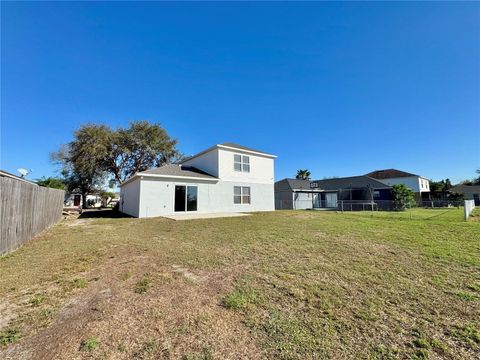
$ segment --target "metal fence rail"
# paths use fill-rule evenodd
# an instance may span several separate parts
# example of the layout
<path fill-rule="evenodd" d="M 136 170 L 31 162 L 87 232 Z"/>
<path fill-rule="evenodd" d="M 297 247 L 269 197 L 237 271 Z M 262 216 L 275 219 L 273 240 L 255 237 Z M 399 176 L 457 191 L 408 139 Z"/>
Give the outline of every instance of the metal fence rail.
<path fill-rule="evenodd" d="M 295 210 L 306 209 L 318 209 L 344 211 L 372 211 L 384 210 L 386 211 L 397 210 L 397 204 L 392 200 L 336 200 L 332 201 L 318 200 L 298 199 L 296 200 L 276 200 L 275 204 L 276 210 L 282 210 L 291 209 Z M 408 207 L 417 208 L 455 208 L 462 207 L 465 203 L 462 201 L 423 200 L 416 202 Z"/>
<path fill-rule="evenodd" d="M 54 224 L 61 219 L 63 206 L 64 194 L 64 190 L 53 189 L 39 186 L 29 182 L 12 178 L 0 176 L 0 255 L 8 253 L 14 250 L 46 228 Z"/>
<path fill-rule="evenodd" d="M 459 221 L 463 217 L 458 210 L 464 206 L 464 201 L 438 201 L 440 200 L 419 201 L 404 209 L 406 211 L 399 211 L 398 204 L 391 200 L 347 200 L 325 201 L 302 199 L 296 199 L 295 201 L 291 200 L 276 200 L 276 210 L 319 210 L 341 212 L 364 213 L 368 213 L 375 216 L 398 218 L 423 219 L 444 218 L 449 217 L 453 219 L 452 216 Z"/>

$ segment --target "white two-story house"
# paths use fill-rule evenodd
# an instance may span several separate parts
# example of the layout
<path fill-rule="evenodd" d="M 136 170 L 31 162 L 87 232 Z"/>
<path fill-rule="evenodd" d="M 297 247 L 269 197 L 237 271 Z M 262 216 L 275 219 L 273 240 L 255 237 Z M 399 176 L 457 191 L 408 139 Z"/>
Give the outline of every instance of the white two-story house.
<path fill-rule="evenodd" d="M 168 165 L 136 173 L 121 185 L 120 211 L 129 215 L 142 218 L 147 217 L 166 216 L 185 213 L 251 212 L 256 211 L 274 211 L 274 163 L 275 155 L 252 149 L 233 143 L 224 143 L 215 145 L 185 160 L 179 165 Z"/>
<path fill-rule="evenodd" d="M 402 171 L 395 169 L 386 169 L 382 170 L 377 170 L 365 175 L 378 180 L 381 182 L 391 186 L 399 184 L 403 184 L 414 192 L 417 200 L 430 200 L 430 193 L 429 180 L 422 176 Z"/>

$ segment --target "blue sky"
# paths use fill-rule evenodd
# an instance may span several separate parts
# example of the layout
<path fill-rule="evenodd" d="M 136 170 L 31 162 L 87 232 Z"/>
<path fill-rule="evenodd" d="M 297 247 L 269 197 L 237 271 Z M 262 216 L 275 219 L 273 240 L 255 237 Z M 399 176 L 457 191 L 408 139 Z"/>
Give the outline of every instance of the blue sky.
<path fill-rule="evenodd" d="M 480 167 L 480 3 L 474 3 L 178 3 L 1 3 L 1 168 L 14 173 L 19 166 L 34 169 L 31 179 L 55 174 L 55 166 L 50 163 L 48 154 L 70 140 L 74 130 L 86 122 L 106 123 L 114 127 L 125 126 L 132 120 L 145 119 L 161 123 L 178 142 L 181 152 L 191 154 L 217 143 L 230 141 L 277 154 L 276 178 L 293 177 L 299 168 L 309 168 L 314 178 L 362 174 L 377 169 L 394 167 L 436 179 L 449 177 L 455 181 L 474 177 L 474 170 Z"/>

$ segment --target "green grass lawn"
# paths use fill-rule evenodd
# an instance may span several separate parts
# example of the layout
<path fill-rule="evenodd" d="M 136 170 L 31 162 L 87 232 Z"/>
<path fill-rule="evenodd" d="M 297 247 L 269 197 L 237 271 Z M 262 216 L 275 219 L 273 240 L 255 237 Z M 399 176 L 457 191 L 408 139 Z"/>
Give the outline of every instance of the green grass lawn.
<path fill-rule="evenodd" d="M 255 214 L 247 217 L 185 221 L 176 222 L 164 219 L 90 219 L 66 220 L 27 244 L 16 252 L 0 259 L 0 358 L 26 358 L 33 353 L 63 359 L 86 358 L 150 359 L 167 358 L 194 359 L 258 358 L 287 359 L 348 358 L 356 359 L 435 358 L 465 359 L 480 357 L 480 221 L 463 222 L 463 209 L 414 209 L 412 213 L 288 211 Z"/>

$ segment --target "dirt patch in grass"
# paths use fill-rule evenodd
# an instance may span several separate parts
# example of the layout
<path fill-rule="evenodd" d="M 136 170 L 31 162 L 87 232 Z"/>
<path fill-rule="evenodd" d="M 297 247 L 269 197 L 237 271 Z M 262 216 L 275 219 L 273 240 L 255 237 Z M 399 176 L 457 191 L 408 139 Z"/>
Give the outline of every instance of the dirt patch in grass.
<path fill-rule="evenodd" d="M 134 358 L 179 358 L 203 354 L 205 350 L 219 358 L 260 358 L 261 351 L 238 316 L 229 312 L 221 306 L 221 296 L 232 279 L 219 273 L 211 273 L 198 276 L 184 267 L 172 266 L 163 266 L 142 251 L 138 252 L 124 247 L 111 252 L 104 263 L 83 276 L 98 279 L 89 282 L 87 286 L 78 288 L 73 298 L 65 294 L 64 303 L 57 311 L 55 319 L 51 325 L 0 351 L 0 355 L 8 359 L 66 359 L 82 358 L 88 354 L 109 358 L 127 359 Z M 144 288 L 148 272 L 148 291 L 137 291 L 140 282 Z M 96 339 L 94 347 L 87 347 L 88 339 Z M 124 273 L 131 273 L 126 279 Z"/>

